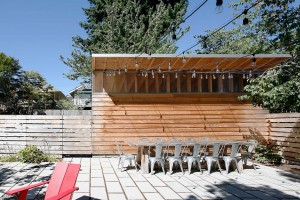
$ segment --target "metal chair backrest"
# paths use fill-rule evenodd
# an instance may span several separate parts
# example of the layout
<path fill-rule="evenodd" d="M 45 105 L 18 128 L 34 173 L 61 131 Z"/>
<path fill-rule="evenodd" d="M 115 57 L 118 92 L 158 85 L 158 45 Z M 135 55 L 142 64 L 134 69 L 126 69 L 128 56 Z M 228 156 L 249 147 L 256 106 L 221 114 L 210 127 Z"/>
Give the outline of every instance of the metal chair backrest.
<path fill-rule="evenodd" d="M 238 152 L 239 152 L 241 147 L 240 143 L 236 142 L 232 142 L 234 143 L 231 143 L 231 150 L 230 157 L 233 158 L 237 156 Z"/>
<path fill-rule="evenodd" d="M 258 142 L 255 140 L 252 140 L 248 141 L 252 143 L 248 146 L 247 152 L 248 151 L 250 153 L 254 151 L 257 146 Z"/>
<path fill-rule="evenodd" d="M 157 143 L 155 146 L 155 158 L 161 159 L 163 155 L 163 149 L 162 151 L 163 147 L 162 144 Z"/>
<path fill-rule="evenodd" d="M 198 157 L 200 155 L 201 143 L 195 143 L 193 148 L 193 152 L 192 156 L 194 157 Z"/>
<path fill-rule="evenodd" d="M 210 142 L 212 143 L 207 143 L 205 150 L 206 151 L 205 154 L 210 153 L 209 151 L 208 153 L 208 150 L 209 146 L 213 146 L 213 151 L 210 155 L 210 156 L 215 157 L 219 157 L 220 153 L 222 152 L 223 148 L 221 144 L 222 143 L 216 142 Z"/>
<path fill-rule="evenodd" d="M 180 158 L 181 156 L 181 148 L 182 144 L 180 143 L 176 143 L 175 146 L 174 157 L 176 158 Z"/>
<path fill-rule="evenodd" d="M 122 148 L 121 144 L 119 143 L 121 142 L 115 141 L 116 145 L 117 151 L 120 156 L 123 155 Z"/>

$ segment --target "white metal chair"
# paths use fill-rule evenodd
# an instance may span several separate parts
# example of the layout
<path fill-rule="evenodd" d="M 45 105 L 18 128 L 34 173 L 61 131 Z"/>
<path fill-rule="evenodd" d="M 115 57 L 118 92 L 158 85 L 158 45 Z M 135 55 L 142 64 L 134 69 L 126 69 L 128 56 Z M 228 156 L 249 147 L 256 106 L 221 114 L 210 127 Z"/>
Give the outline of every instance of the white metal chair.
<path fill-rule="evenodd" d="M 119 159 L 118 168 L 118 170 L 121 164 L 121 171 L 123 171 L 125 161 L 128 160 L 130 165 L 134 165 L 135 169 L 138 170 L 136 164 L 135 159 L 135 155 L 131 154 L 124 154 L 122 150 L 122 147 L 120 143 L 121 142 L 115 141 L 117 150 L 119 155 Z"/>
<path fill-rule="evenodd" d="M 162 169 L 164 174 L 165 174 L 164 165 L 163 148 L 162 144 L 159 143 L 155 144 L 155 156 L 153 157 L 151 157 L 150 152 L 149 150 L 149 158 L 151 169 L 151 174 L 154 174 L 155 173 L 154 168 L 155 163 L 158 162 L 160 165 Z M 149 148 L 150 150 L 150 147 Z"/>
<path fill-rule="evenodd" d="M 240 174 L 240 170 L 239 168 L 237 159 L 240 158 L 240 154 L 239 156 L 238 154 L 240 150 L 241 146 L 239 142 L 233 142 L 224 145 L 224 149 L 222 155 L 222 159 L 224 160 L 225 164 L 225 166 L 227 174 L 229 173 L 229 170 L 231 162 L 234 161 L 236 165 L 237 169 L 237 170 Z M 229 155 L 224 155 L 224 152 L 227 146 L 228 147 L 231 146 L 231 151 Z"/>
<path fill-rule="evenodd" d="M 188 156 L 187 155 L 186 160 L 188 164 L 188 171 L 190 175 L 192 166 L 196 164 L 197 163 L 199 167 L 200 173 L 202 172 L 201 166 L 201 162 L 202 162 L 204 157 L 202 153 L 201 154 L 201 150 L 202 144 L 200 143 L 195 143 L 193 149 L 192 155 L 190 156 Z"/>
<path fill-rule="evenodd" d="M 248 144 L 247 152 L 242 153 L 241 156 L 243 163 L 243 164 L 247 165 L 247 160 L 250 159 L 253 165 L 254 170 L 256 170 L 255 164 L 253 160 L 254 151 L 258 144 L 258 141 L 256 140 L 250 140 L 247 142 L 250 142 L 249 146 Z"/>
<path fill-rule="evenodd" d="M 170 144 L 168 148 L 168 150 L 170 146 L 175 146 L 174 153 L 175 154 L 171 156 L 167 156 L 169 162 L 169 166 L 170 174 L 174 173 L 173 172 L 173 167 L 174 163 L 179 164 L 179 165 L 181 169 L 182 173 L 184 173 L 182 163 L 183 162 L 181 149 L 182 145 L 182 143 L 178 142 L 176 143 Z"/>
<path fill-rule="evenodd" d="M 217 142 L 212 142 L 214 143 L 209 143 L 206 145 L 205 152 L 207 152 L 205 156 L 204 158 L 207 164 L 208 174 L 210 174 L 212 166 L 215 163 L 217 163 L 220 173 L 222 173 L 221 167 L 219 161 L 219 156 L 223 148 L 222 147 L 221 143 Z M 206 150 L 210 147 L 208 146 L 213 146 L 213 150 L 212 154 L 207 154 L 208 153 L 210 152 Z"/>

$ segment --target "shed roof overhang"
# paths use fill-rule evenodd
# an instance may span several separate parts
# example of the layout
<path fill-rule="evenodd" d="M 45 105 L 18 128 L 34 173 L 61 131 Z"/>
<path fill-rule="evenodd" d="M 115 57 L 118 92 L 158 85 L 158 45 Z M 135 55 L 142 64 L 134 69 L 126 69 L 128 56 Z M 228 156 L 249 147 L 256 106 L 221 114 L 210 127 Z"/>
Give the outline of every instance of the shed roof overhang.
<path fill-rule="evenodd" d="M 107 70 L 116 70 L 120 69 L 123 70 L 127 67 L 127 70 L 146 70 L 157 69 L 160 67 L 161 70 L 176 70 L 180 71 L 189 70 L 193 70 L 207 72 L 215 71 L 217 64 L 220 71 L 243 71 L 247 70 L 258 71 L 264 71 L 277 65 L 292 57 L 288 54 L 258 54 L 254 55 L 246 54 L 187 54 L 183 55 L 173 54 L 152 54 L 150 58 L 148 54 L 92 54 L 92 65 L 93 71 L 98 70 L 102 71 Z M 251 66 L 254 56 L 256 60 L 256 64 L 255 67 Z"/>

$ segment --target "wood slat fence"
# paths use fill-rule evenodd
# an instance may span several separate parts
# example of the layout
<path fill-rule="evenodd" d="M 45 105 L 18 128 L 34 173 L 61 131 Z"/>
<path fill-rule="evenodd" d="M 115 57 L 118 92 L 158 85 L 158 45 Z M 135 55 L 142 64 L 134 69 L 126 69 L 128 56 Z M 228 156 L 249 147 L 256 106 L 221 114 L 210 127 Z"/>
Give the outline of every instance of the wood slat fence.
<path fill-rule="evenodd" d="M 278 114 L 268 114 L 267 117 L 269 124 L 270 140 L 281 147 L 282 147 L 283 150 L 282 154 L 284 157 L 286 161 L 291 162 L 300 163 L 300 113 L 282 113 Z"/>
<path fill-rule="evenodd" d="M 91 116 L 77 116 L 51 115 L 0 115 L 0 154 L 6 154 L 15 153 L 27 145 L 31 144 L 36 145 L 46 153 L 59 156 L 67 154 L 91 154 Z"/>

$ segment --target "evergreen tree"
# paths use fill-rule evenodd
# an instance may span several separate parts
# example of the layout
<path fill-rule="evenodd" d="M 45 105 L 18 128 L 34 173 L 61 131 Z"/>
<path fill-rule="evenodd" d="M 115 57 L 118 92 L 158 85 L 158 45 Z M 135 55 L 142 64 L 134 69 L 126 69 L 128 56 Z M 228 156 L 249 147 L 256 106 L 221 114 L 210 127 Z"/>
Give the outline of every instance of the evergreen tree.
<path fill-rule="evenodd" d="M 74 49 L 71 54 L 71 58 L 61 58 L 64 63 L 72 69 L 66 76 L 72 80 L 83 79 L 85 83 L 90 83 L 91 75 L 91 54 L 96 53 L 175 53 L 177 48 L 174 43 L 171 32 L 174 26 L 177 34 L 177 41 L 185 32 L 179 28 L 179 23 L 182 22 L 187 6 L 187 0 L 121 0 L 89 0 L 91 7 L 83 9 L 88 20 L 79 24 L 87 32 L 87 38 L 83 38 L 79 36 L 73 37 L 73 45 Z"/>

